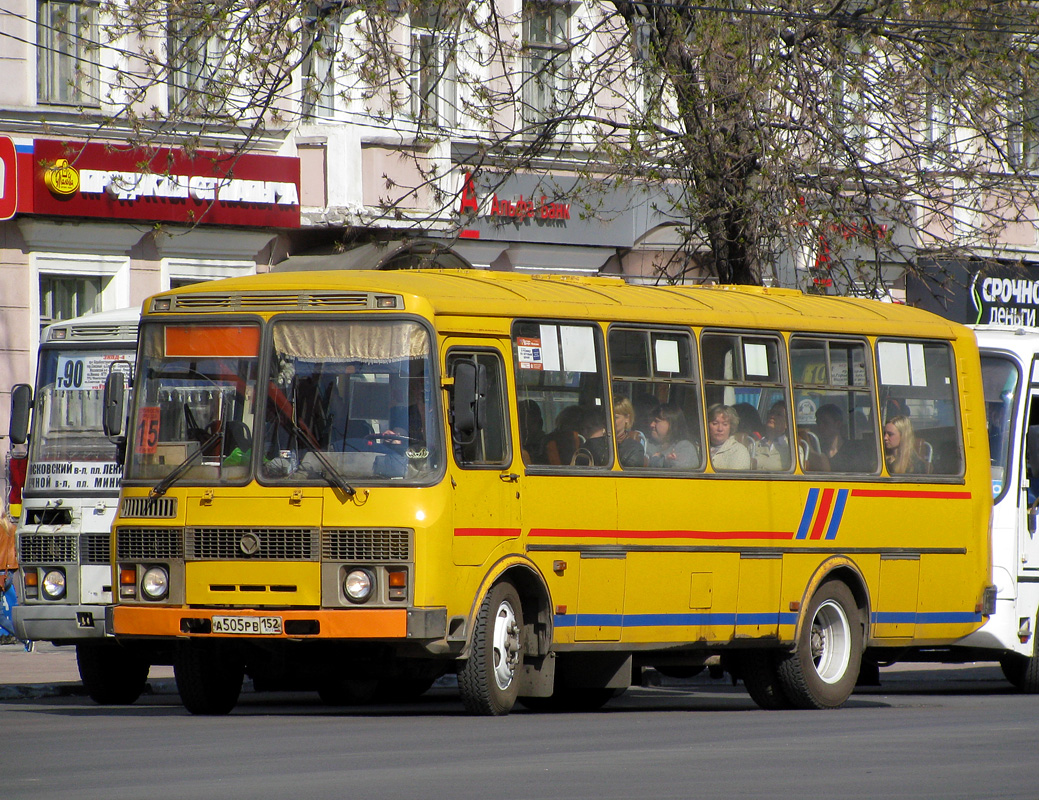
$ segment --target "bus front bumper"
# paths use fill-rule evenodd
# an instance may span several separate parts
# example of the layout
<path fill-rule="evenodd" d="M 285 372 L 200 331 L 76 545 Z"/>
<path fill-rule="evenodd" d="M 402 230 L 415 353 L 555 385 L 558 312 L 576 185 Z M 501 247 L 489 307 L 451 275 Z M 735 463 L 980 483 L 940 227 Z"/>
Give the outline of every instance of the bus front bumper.
<path fill-rule="evenodd" d="M 94 640 L 106 637 L 106 606 L 92 605 L 48 604 L 28 604 L 21 603 L 12 607 L 12 619 L 17 637 L 23 640 L 61 642 Z"/>
<path fill-rule="evenodd" d="M 446 635 L 446 608 L 428 608 L 288 610 L 284 609 L 213 609 L 118 606 L 109 609 L 106 629 L 115 636 L 176 638 L 191 637 L 277 640 L 318 639 L 371 640 L 440 639 Z"/>

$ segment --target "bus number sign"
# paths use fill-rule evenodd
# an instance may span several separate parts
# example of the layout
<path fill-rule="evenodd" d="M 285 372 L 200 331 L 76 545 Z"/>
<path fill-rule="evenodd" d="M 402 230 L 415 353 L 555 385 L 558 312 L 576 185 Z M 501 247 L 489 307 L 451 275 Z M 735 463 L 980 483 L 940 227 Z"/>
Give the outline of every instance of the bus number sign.
<path fill-rule="evenodd" d="M 156 406 L 144 406 L 139 409 L 135 437 L 135 452 L 141 454 L 152 454 L 156 452 L 159 434 L 160 408 Z"/>

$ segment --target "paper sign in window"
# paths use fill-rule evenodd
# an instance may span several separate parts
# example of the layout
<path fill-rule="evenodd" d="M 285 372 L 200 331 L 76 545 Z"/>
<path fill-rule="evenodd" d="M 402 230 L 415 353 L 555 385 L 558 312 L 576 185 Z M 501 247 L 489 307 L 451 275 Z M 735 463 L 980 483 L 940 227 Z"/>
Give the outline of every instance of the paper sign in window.
<path fill-rule="evenodd" d="M 520 369 L 524 369 L 543 370 L 543 350 L 540 339 L 525 337 L 517 337 L 516 342 L 517 352 Z"/>
<path fill-rule="evenodd" d="M 550 371 L 560 371 L 559 354 L 559 344 L 558 327 L 554 325 L 540 325 L 541 354 L 543 369 Z"/>
<path fill-rule="evenodd" d="M 927 386 L 926 368 L 923 345 L 918 343 L 912 343 L 908 345 L 911 385 L 916 386 Z"/>
<path fill-rule="evenodd" d="M 769 371 L 768 348 L 765 344 L 744 343 L 744 357 L 746 374 L 757 376 L 769 376 Z"/>
<path fill-rule="evenodd" d="M 904 386 L 910 385 L 910 370 L 908 352 L 905 344 L 896 342 L 879 342 L 878 347 L 878 357 L 882 384 Z"/>
<path fill-rule="evenodd" d="M 655 358 L 655 370 L 659 373 L 678 373 L 680 370 L 679 343 L 675 340 L 663 339 L 658 339 L 654 342 Z"/>
<path fill-rule="evenodd" d="M 593 373 L 597 371 L 593 329 L 589 327 L 560 326 L 563 360 L 563 367 L 566 371 L 577 372 L 589 372 Z"/>

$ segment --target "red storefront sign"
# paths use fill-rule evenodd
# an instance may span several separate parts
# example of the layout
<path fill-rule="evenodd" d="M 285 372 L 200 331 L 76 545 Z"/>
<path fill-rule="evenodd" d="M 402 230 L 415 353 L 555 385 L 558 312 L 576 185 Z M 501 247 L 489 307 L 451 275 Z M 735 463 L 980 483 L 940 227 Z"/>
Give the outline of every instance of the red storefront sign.
<path fill-rule="evenodd" d="M 36 139 L 33 152 L 32 213 L 44 215 L 171 222 L 193 224 L 293 228 L 300 225 L 299 185 L 301 172 L 298 158 L 250 154 L 230 155 L 199 151 L 190 156 L 179 150 L 164 148 L 141 150 L 96 143 L 75 143 Z"/>
<path fill-rule="evenodd" d="M 5 136 L 0 136 L 0 221 L 12 218 L 16 214 L 18 203 L 18 163 L 16 149 L 12 140 Z"/>

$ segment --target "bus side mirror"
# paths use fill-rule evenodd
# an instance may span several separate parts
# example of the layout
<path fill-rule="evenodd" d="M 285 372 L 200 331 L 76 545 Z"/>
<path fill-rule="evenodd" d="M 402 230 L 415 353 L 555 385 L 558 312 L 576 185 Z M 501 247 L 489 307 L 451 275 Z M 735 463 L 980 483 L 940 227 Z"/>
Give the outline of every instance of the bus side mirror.
<path fill-rule="evenodd" d="M 454 441 L 461 444 L 470 443 L 476 432 L 485 425 L 485 401 L 487 390 L 487 379 L 486 368 L 471 361 L 460 361 L 455 364 L 452 376 L 454 380 L 451 404 L 451 416 Z"/>
<path fill-rule="evenodd" d="M 27 441 L 30 412 L 32 403 L 32 387 L 28 384 L 17 384 L 11 390 L 11 413 L 9 434 L 12 444 L 23 444 Z"/>
<path fill-rule="evenodd" d="M 103 397 L 102 424 L 104 432 L 111 440 L 122 435 L 123 423 L 125 416 L 125 375 L 119 371 L 111 371 L 107 377 L 104 388 Z"/>

